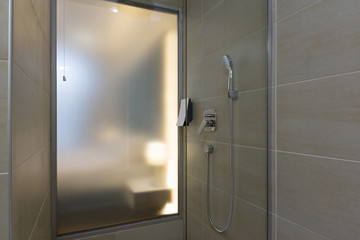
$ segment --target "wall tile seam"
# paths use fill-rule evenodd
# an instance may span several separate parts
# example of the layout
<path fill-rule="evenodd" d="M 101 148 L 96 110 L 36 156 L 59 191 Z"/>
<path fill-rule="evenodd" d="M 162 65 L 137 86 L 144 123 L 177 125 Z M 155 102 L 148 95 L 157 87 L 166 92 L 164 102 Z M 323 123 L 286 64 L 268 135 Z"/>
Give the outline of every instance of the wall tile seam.
<path fill-rule="evenodd" d="M 230 146 L 230 143 L 228 142 L 224 142 L 214 141 L 198 138 L 199 139 L 195 138 L 188 137 L 188 140 L 199 142 L 208 143 L 212 143 L 222 145 Z M 266 148 L 260 148 L 255 146 L 245 145 L 237 144 L 233 144 L 234 147 L 244 148 L 248 149 L 259 150 L 266 151 Z M 274 151 L 276 150 L 271 150 Z"/>
<path fill-rule="evenodd" d="M 38 213 L 36 220 L 35 219 L 34 225 L 31 232 L 29 236 L 29 240 L 31 240 L 32 236 L 34 232 L 38 222 L 41 214 L 44 208 L 46 202 L 49 196 L 50 191 L 50 187 L 49 187 L 42 203 L 42 205 Z"/>
<path fill-rule="evenodd" d="M 197 181 L 202 182 L 200 183 L 207 184 L 205 183 L 207 182 L 202 179 L 189 173 L 187 173 L 187 176 L 196 180 Z"/>
<path fill-rule="evenodd" d="M 31 2 L 30 3 L 32 7 L 33 12 L 35 16 L 37 22 L 37 26 L 40 30 L 41 34 L 42 32 L 42 37 L 44 41 L 45 42 L 46 42 L 45 35 L 41 26 L 39 18 L 35 10 L 35 8 L 32 0 L 27 0 Z M 45 25 L 45 22 L 44 23 Z"/>
<path fill-rule="evenodd" d="M 203 216 L 201 216 L 201 219 L 200 219 L 189 211 L 190 210 L 186 210 L 187 214 L 191 216 L 193 218 L 200 222 L 202 222 Z"/>
<path fill-rule="evenodd" d="M 194 29 L 196 25 L 199 24 L 201 25 L 202 18 L 200 16 L 200 18 L 190 23 L 189 22 L 188 20 L 187 24 L 187 30 L 188 32 L 192 30 L 193 30 L 193 27 Z"/>
<path fill-rule="evenodd" d="M 36 87 L 42 91 L 42 93 L 46 95 L 49 99 L 50 102 L 50 95 L 40 86 L 33 80 L 32 79 L 19 65 L 20 64 L 17 64 L 15 60 L 13 60 L 13 64 L 23 73 L 28 80 L 30 80 L 30 82 L 32 82 Z"/>
<path fill-rule="evenodd" d="M 9 175 L 9 172 L 1 172 L 0 175 L 1 176 Z"/>
<path fill-rule="evenodd" d="M 346 162 L 360 164 L 360 160 L 352 160 L 339 158 L 329 157 L 330 156 L 317 155 L 302 153 L 296 152 L 284 151 L 280 150 L 276 150 L 277 152 L 282 153 L 296 155 L 300 156 L 316 158 L 320 158 L 328 160 L 336 161 L 341 162 Z"/>
<path fill-rule="evenodd" d="M 202 98 L 195 99 L 191 98 L 192 100 L 192 102 L 202 102 L 209 101 L 221 98 L 228 98 L 228 97 L 227 93 L 226 95 L 219 95 L 210 97 Z M 243 91 L 239 91 L 238 94 L 238 98 L 241 98 L 241 95 L 250 93 L 257 92 L 265 91 L 267 89 L 265 88 L 257 88 L 255 89 Z M 237 100 L 235 100 L 234 102 L 235 104 Z M 236 87 L 235 88 L 236 90 Z"/>
<path fill-rule="evenodd" d="M 331 239 L 319 233 L 305 227 L 297 223 L 292 221 L 277 214 L 275 216 L 280 219 L 287 222 L 292 224 L 298 227 L 315 235 L 319 237 L 323 238 L 327 240 L 334 240 L 332 239 Z"/>
<path fill-rule="evenodd" d="M 292 85 L 303 84 L 315 81 L 326 80 L 330 80 L 331 78 L 347 76 L 347 75 L 358 74 L 360 73 L 360 70 L 355 70 L 357 71 L 353 71 L 341 73 L 324 76 L 315 78 L 308 79 L 297 81 L 296 82 L 280 84 L 275 86 L 276 87 L 280 88 L 290 86 Z"/>
<path fill-rule="evenodd" d="M 204 60 L 208 57 L 212 56 L 210 55 L 215 55 L 217 52 L 222 50 L 233 46 L 239 44 L 239 42 L 243 41 L 250 38 L 254 35 L 258 34 L 259 32 L 267 30 L 265 26 L 264 28 L 262 28 L 250 33 L 239 39 L 234 42 L 231 43 L 226 46 L 220 47 L 210 53 L 207 54 L 201 57 L 200 58 L 187 63 L 187 66 L 190 67 L 191 65 L 198 64 Z M 202 45 L 203 47 L 203 43 L 202 41 Z M 201 27 L 202 29 L 202 26 Z"/>
<path fill-rule="evenodd" d="M 14 171 L 21 167 L 24 164 L 32 158 L 32 157 L 41 152 L 46 148 L 49 147 L 50 149 L 50 142 L 48 142 L 44 145 L 43 145 L 35 151 L 28 157 L 24 160 L 17 166 L 13 166 L 13 169 L 12 170 Z"/>
<path fill-rule="evenodd" d="M 266 209 L 262 207 L 248 201 L 235 194 L 234 195 L 234 199 L 236 199 L 240 201 L 250 205 L 256 208 L 265 212 L 267 211 Z M 223 189 L 213 185 L 210 186 L 210 187 L 219 191 L 220 192 L 224 193 L 225 194 L 229 194 L 230 196 L 230 191 L 226 191 Z M 206 186 L 206 183 L 205 184 Z"/>
<path fill-rule="evenodd" d="M 281 23 L 281 22 L 286 20 L 296 15 L 297 15 L 306 10 L 321 2 L 323 0 L 316 0 L 318 1 L 309 4 L 297 10 L 296 11 L 289 14 L 281 18 L 276 20 L 275 22 Z M 276 16 L 277 18 L 277 15 Z"/>
<path fill-rule="evenodd" d="M 217 8 L 222 4 L 224 3 L 224 0 L 221 0 L 211 8 L 204 14 L 203 13 L 203 7 L 201 10 L 201 18 L 204 18 Z M 202 0 L 200 1 L 203 2 Z"/>
<path fill-rule="evenodd" d="M 4 63 L 8 63 L 8 59 L 0 59 L 0 62 Z"/>

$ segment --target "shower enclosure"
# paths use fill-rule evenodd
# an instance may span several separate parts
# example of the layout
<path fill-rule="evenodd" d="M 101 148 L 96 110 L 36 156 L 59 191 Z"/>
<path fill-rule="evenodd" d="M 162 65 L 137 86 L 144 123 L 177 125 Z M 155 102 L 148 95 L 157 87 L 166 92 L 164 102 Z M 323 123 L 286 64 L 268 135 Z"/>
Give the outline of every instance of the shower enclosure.
<path fill-rule="evenodd" d="M 56 38 L 57 46 L 56 113 L 56 227 L 57 235 L 62 235 L 170 216 L 179 216 L 179 172 L 181 160 L 181 145 L 182 134 L 176 125 L 179 99 L 182 95 L 179 39 L 181 39 L 179 9 L 171 9 L 127 2 L 121 3 L 96 0 L 57 0 L 57 27 Z"/>
<path fill-rule="evenodd" d="M 52 191 L 53 237 L 60 239 L 75 239 L 107 233 L 106 239 L 138 239 L 129 233 L 145 226 L 152 230 L 142 230 L 143 238 L 154 235 L 157 240 L 208 240 L 269 240 L 271 236 L 270 136 L 270 106 L 271 102 L 270 61 L 271 6 L 268 0 L 107 0 L 53 0 L 53 47 L 53 59 L 52 114 L 52 130 L 53 187 Z M 179 104 L 183 98 L 191 98 L 193 106 L 193 121 L 185 128 L 176 126 Z M 177 222 L 185 228 L 176 232 L 166 227 L 150 228 L 154 226 L 164 226 L 171 222 Z M 213 131 L 199 130 L 199 126 L 206 128 L 208 123 Z M 216 121 L 216 127 L 212 127 L 213 122 L 202 122 L 207 118 Z M 183 70 L 186 74 L 183 82 Z"/>

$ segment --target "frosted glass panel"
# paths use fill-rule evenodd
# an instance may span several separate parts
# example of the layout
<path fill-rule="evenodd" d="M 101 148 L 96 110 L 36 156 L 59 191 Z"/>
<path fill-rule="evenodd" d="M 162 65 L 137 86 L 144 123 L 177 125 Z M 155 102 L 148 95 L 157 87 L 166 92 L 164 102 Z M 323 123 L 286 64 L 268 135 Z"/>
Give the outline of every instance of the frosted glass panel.
<path fill-rule="evenodd" d="M 57 0 L 57 171 L 57 220 L 58 234 L 61 234 L 126 223 L 178 213 L 178 139 L 176 123 L 178 102 L 178 18 L 177 14 L 147 9 L 99 0 Z"/>

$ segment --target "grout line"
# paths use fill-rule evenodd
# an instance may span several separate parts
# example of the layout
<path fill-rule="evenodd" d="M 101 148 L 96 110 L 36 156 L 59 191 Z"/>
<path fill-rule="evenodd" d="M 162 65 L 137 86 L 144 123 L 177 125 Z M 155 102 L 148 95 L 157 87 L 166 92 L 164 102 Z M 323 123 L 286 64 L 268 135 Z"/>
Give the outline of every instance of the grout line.
<path fill-rule="evenodd" d="M 203 15 L 202 12 L 203 14 L 203 9 L 201 9 L 201 17 L 203 18 L 207 16 L 208 15 L 218 7 L 222 4 L 223 4 L 224 0 L 221 0 L 211 8 Z"/>
<path fill-rule="evenodd" d="M 51 97 L 47 94 L 49 93 L 46 93 L 44 89 L 41 89 L 43 88 L 39 86 L 38 83 L 37 83 L 33 80 L 32 79 L 15 61 L 14 60 L 13 64 L 25 75 L 26 79 L 27 78 L 37 87 L 48 97 L 50 98 Z"/>
<path fill-rule="evenodd" d="M 48 142 L 44 145 L 43 145 L 39 148 L 33 153 L 19 164 L 18 166 L 14 166 L 13 171 L 14 171 L 21 166 L 30 159 L 34 156 L 40 152 L 44 150 L 44 148 L 48 147 L 51 144 Z"/>
<path fill-rule="evenodd" d="M 349 75 L 356 74 L 360 73 L 360 70 L 355 70 L 357 71 L 354 71 L 343 73 L 336 74 L 330 75 L 325 76 L 311 79 L 303 80 L 291 83 L 287 83 L 278 85 L 278 87 L 286 87 L 286 86 L 298 84 L 311 82 L 314 81 L 322 80 L 330 78 L 345 76 Z"/>
<path fill-rule="evenodd" d="M 44 206 L 46 202 L 46 201 L 48 198 L 50 192 L 50 188 L 48 188 L 47 192 L 44 199 L 41 207 L 38 213 L 37 217 L 35 221 L 35 223 L 30 234 L 29 239 L 30 240 L 34 232 L 39 220 L 41 214 L 44 208 Z"/>
<path fill-rule="evenodd" d="M 220 98 L 224 98 L 224 97 L 228 98 L 228 95 L 218 95 L 220 96 L 208 97 L 206 98 L 192 99 L 192 102 L 196 102 L 207 101 L 216 99 Z M 258 88 L 256 89 L 243 91 L 239 91 L 238 94 L 238 98 L 240 98 L 242 94 L 252 93 L 254 92 L 258 92 L 266 90 L 266 88 Z"/>
<path fill-rule="evenodd" d="M 261 210 L 267 212 L 265 211 L 267 210 L 262 207 L 248 201 L 238 196 L 234 195 L 234 199 L 235 198 L 243 202 L 253 206 Z M 220 192 L 231 195 L 231 193 L 226 191 L 225 190 L 214 185 L 210 185 L 210 189 L 211 188 L 218 190 Z"/>
<path fill-rule="evenodd" d="M 0 173 L 0 176 L 8 175 L 8 172 L 2 172 L 4 173 Z"/>
<path fill-rule="evenodd" d="M 220 142 L 208 140 L 202 139 L 198 139 L 189 137 L 188 140 L 199 142 L 208 143 L 216 143 L 216 144 L 229 146 L 230 144 L 231 143 Z M 253 149 L 266 151 L 266 148 L 263 148 L 251 146 L 237 144 L 233 144 L 233 146 L 238 147 Z"/>
<path fill-rule="evenodd" d="M 0 62 L 7 63 L 5 62 L 10 62 L 6 59 L 0 59 Z"/>
<path fill-rule="evenodd" d="M 327 237 L 319 233 L 313 231 L 303 226 L 296 223 L 285 218 L 280 216 L 281 215 L 276 215 L 276 218 L 280 218 L 282 220 L 292 224 L 314 234 L 315 235 L 320 236 L 318 237 L 325 238 L 327 240 L 332 240 Z"/>
<path fill-rule="evenodd" d="M 191 65 L 200 63 L 202 61 L 206 58 L 216 54 L 220 51 L 234 46 L 239 44 L 240 42 L 250 38 L 259 33 L 260 32 L 265 30 L 265 28 L 260 28 L 262 29 L 259 29 L 254 32 L 252 32 L 241 38 L 232 43 L 225 46 L 223 46 L 212 52 L 208 54 L 203 56 L 196 60 L 191 62 L 188 62 L 187 66 L 191 66 Z M 202 46 L 204 45 L 202 41 Z M 202 29 L 202 26 L 201 27 Z"/>
<path fill-rule="evenodd" d="M 317 4 L 323 0 L 317 0 L 317 1 L 306 6 L 297 10 L 296 11 L 285 16 L 279 19 L 276 19 L 276 22 L 280 22 L 286 19 L 291 17 L 292 16 L 296 15 L 301 12 L 311 7 L 316 4 Z"/>
<path fill-rule="evenodd" d="M 302 153 L 292 152 L 277 150 L 277 152 L 282 153 L 291 154 L 295 155 L 311 157 L 315 158 L 319 158 L 331 160 L 336 161 L 342 161 L 349 162 L 353 163 L 360 164 L 360 161 L 358 160 L 353 160 L 338 158 L 325 156 L 317 155 L 308 154 Z"/>
<path fill-rule="evenodd" d="M 44 41 L 45 42 L 46 42 L 45 35 L 43 31 L 42 27 L 40 23 L 39 17 L 36 12 L 35 7 L 32 0 L 28 0 L 30 3 L 32 7 L 33 11 L 34 14 L 37 22 L 37 24 L 40 30 L 42 37 Z M 44 13 L 44 5 L 43 7 L 43 15 Z M 44 24 L 46 24 L 45 22 L 44 20 Z"/>

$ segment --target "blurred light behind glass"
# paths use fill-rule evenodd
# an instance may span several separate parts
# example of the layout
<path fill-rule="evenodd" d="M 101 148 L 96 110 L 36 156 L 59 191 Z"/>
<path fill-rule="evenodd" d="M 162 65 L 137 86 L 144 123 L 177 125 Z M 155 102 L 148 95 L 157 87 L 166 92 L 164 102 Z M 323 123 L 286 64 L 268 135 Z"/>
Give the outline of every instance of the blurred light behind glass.
<path fill-rule="evenodd" d="M 57 163 L 57 171 L 58 197 L 57 201 L 58 225 L 58 233 L 61 234 L 147 219 L 178 212 L 178 140 L 176 123 L 178 100 L 178 48 L 177 15 L 98 0 L 60 0 L 56 2 L 58 7 L 57 32 L 57 146 L 58 150 Z"/>

